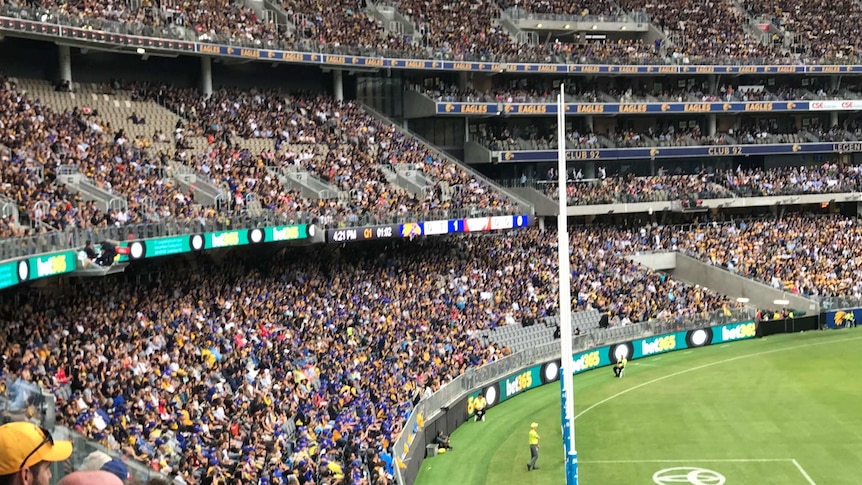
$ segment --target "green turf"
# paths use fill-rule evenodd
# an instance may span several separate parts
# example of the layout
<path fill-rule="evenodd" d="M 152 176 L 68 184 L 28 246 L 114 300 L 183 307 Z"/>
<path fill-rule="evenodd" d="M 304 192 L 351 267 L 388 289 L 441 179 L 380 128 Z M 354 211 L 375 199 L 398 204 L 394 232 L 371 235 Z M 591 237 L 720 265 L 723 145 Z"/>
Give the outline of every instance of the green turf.
<path fill-rule="evenodd" d="M 839 485 L 862 484 L 862 379 L 859 375 L 858 356 L 862 355 L 862 330 L 851 329 L 776 336 L 673 353 L 631 362 L 623 379 L 613 379 L 610 367 L 575 376 L 576 433 L 580 464 L 580 483 L 588 485 L 653 485 L 653 473 L 673 467 L 698 467 L 724 474 L 728 484 Z M 451 435 L 454 451 L 424 460 L 416 485 L 564 484 L 558 384 L 551 384 L 526 393 L 489 410 L 486 423 L 467 422 Z M 529 454 L 527 435 L 531 421 L 540 422 L 541 447 L 538 471 L 526 471 Z"/>

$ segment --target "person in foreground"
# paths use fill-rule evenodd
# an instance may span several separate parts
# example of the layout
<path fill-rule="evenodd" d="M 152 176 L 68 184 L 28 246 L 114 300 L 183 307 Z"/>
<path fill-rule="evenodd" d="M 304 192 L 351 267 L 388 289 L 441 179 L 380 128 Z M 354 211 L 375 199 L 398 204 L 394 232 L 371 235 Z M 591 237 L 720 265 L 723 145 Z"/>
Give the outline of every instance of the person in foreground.
<path fill-rule="evenodd" d="M 72 443 L 68 441 L 55 441 L 49 431 L 29 422 L 14 422 L 0 426 L 0 485 L 49 485 L 52 477 L 49 463 L 66 461 L 71 455 L 72 451 Z"/>
<path fill-rule="evenodd" d="M 98 470 L 100 471 L 76 471 L 66 476 L 59 481 L 56 485 L 123 485 L 124 481 L 112 472 Z"/>
<path fill-rule="evenodd" d="M 539 440 L 540 436 L 537 432 L 538 423 L 535 422 L 531 423 L 531 428 L 529 432 L 529 443 L 530 447 L 531 461 L 527 465 L 527 471 L 539 469 L 537 465 L 536 467 L 536 463 L 539 455 Z"/>
<path fill-rule="evenodd" d="M 435 442 L 438 446 L 438 447 L 443 449 L 452 450 L 452 446 L 451 446 L 449 437 L 443 434 L 442 430 L 438 430 L 437 436 L 435 438 Z"/>
<path fill-rule="evenodd" d="M 627 362 L 627 360 L 625 357 L 621 357 L 618 361 L 614 366 L 614 374 L 616 378 L 622 378 L 624 373 Z"/>

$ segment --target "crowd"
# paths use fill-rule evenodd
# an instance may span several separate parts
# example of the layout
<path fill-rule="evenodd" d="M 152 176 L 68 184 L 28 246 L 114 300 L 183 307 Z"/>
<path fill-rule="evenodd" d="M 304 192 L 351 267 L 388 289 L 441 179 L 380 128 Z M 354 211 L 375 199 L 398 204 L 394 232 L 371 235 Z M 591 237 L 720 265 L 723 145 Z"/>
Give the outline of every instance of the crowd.
<path fill-rule="evenodd" d="M 108 221 L 93 204 L 85 202 L 79 194 L 71 192 L 65 185 L 53 183 L 57 176 L 57 168 L 61 165 L 93 160 L 105 149 L 111 149 L 101 139 L 79 124 L 70 113 L 55 113 L 36 100 L 31 99 L 16 90 L 15 84 L 0 75 L 0 146 L 6 147 L 2 156 L 2 182 L 0 193 L 17 203 L 22 225 L 38 230 L 48 227 L 63 228 L 68 226 L 87 227 L 106 225 Z"/>
<path fill-rule="evenodd" d="M 574 176 L 575 180 L 566 184 L 567 201 L 568 205 L 589 205 L 664 201 L 691 198 L 699 199 L 733 197 L 733 192 L 715 182 L 714 178 L 706 175 L 664 175 L 649 177 L 641 177 L 627 176 L 585 180 L 577 171 Z M 553 182 L 541 184 L 545 194 L 554 199 L 558 199 L 558 185 Z"/>
<path fill-rule="evenodd" d="M 862 6 L 852 0 L 842 0 L 826 3 L 822 1 L 807 2 L 800 0 L 781 0 L 767 4 L 750 0 L 744 0 L 740 3 L 752 14 L 769 18 L 773 25 L 793 34 L 798 38 L 797 45 L 805 49 L 808 56 L 815 58 L 837 58 L 857 56 L 862 52 L 862 44 L 859 39 L 860 29 L 862 22 Z"/>
<path fill-rule="evenodd" d="M 314 44 L 365 50 L 370 49 L 381 51 L 409 51 L 414 49 L 408 36 L 387 32 L 380 23 L 373 20 L 364 12 L 363 2 L 352 0 L 341 0 L 325 2 L 309 2 L 290 0 L 282 0 L 281 4 L 295 25 L 296 31 L 288 41 L 309 41 Z"/>
<path fill-rule="evenodd" d="M 620 176 L 608 176 L 604 168 L 600 168 L 600 177 L 593 179 L 585 179 L 581 171 L 575 170 L 567 178 L 566 194 L 569 205 L 585 205 L 663 201 L 687 199 L 704 199 L 828 193 L 849 193 L 862 191 L 862 166 L 842 166 L 831 162 L 820 166 L 811 166 L 745 170 L 741 169 L 691 175 L 668 174 L 663 168 L 658 176 L 638 177 L 631 174 Z M 548 181 L 540 184 L 545 194 L 554 199 L 558 199 L 558 186 L 554 177 L 549 177 Z"/>
<path fill-rule="evenodd" d="M 776 58 L 774 62 L 781 62 L 781 54 L 770 46 L 765 46 L 757 39 L 747 34 L 744 28 L 746 20 L 745 15 L 726 2 L 716 1 L 703 3 L 690 0 L 675 0 L 668 2 L 654 2 L 643 0 L 624 0 L 619 3 L 623 9 L 631 11 L 644 11 L 649 15 L 651 22 L 671 38 L 675 45 L 671 49 L 673 58 L 692 61 L 697 58 L 716 59 L 732 59 L 738 62 L 744 62 L 748 59 L 754 59 L 771 57 Z"/>
<path fill-rule="evenodd" d="M 512 126 L 489 126 L 482 130 L 474 137 L 474 141 L 481 144 L 491 150 L 496 151 L 541 150 L 552 150 L 557 148 L 557 137 L 553 127 L 530 126 L 526 127 Z M 595 149 L 602 148 L 598 135 L 590 130 L 573 130 L 566 133 L 566 149 Z"/>
<path fill-rule="evenodd" d="M 7 148 L 0 157 L 0 169 L 3 175 L 2 194 L 17 203 L 21 225 L 33 231 L 73 228 L 96 228 L 162 220 L 167 218 L 189 220 L 212 215 L 212 209 L 195 205 L 191 193 L 184 192 L 166 174 L 169 158 L 165 152 L 157 154 L 142 147 L 137 140 L 127 137 L 122 128 L 114 128 L 99 119 L 97 113 L 82 108 L 59 113 L 18 89 L 15 83 L 0 75 L 0 103 L 3 107 L 0 117 L 0 146 Z M 85 201 L 81 194 L 58 180 L 58 172 L 62 166 L 67 166 L 89 178 L 98 188 L 115 195 L 126 203 L 106 209 L 91 201 Z"/>
<path fill-rule="evenodd" d="M 807 90 L 790 86 L 768 87 L 762 84 L 742 85 L 719 85 L 710 90 L 709 86 L 693 84 L 683 87 L 675 87 L 663 85 L 650 85 L 642 81 L 619 78 L 615 79 L 581 80 L 565 80 L 567 102 L 599 103 L 604 102 L 634 103 L 655 102 L 764 102 L 808 99 L 812 96 L 821 99 L 856 99 L 860 96 L 852 91 L 840 94 L 835 90 L 824 89 L 815 85 L 808 86 Z M 439 102 L 543 103 L 555 103 L 560 81 L 542 77 L 514 79 L 498 82 L 488 88 L 480 90 L 471 85 L 461 87 L 445 83 L 438 79 L 426 80 L 423 85 L 416 85 L 411 88 L 420 91 Z"/>
<path fill-rule="evenodd" d="M 843 297 L 862 298 L 862 252 L 862 224 L 856 219 L 837 217 L 820 217 L 790 216 L 777 220 L 749 221 L 727 224 L 705 225 L 694 230 L 677 233 L 674 245 L 677 249 L 735 272 L 764 281 L 775 288 L 817 297 Z"/>
<path fill-rule="evenodd" d="M 0 379 L 21 378 L 58 393 L 58 420 L 115 451 L 189 484 L 223 482 L 282 484 L 292 474 L 303 484 L 340 482 L 387 484 L 394 464 L 390 450 L 416 397 L 437 389 L 466 369 L 499 359 L 510 351 L 477 338 L 480 330 L 557 313 L 556 240 L 554 232 L 531 228 L 505 235 L 462 236 L 371 246 L 293 249 L 273 259 L 239 254 L 220 266 L 203 259 L 193 266 L 172 264 L 158 268 L 154 278 L 88 280 L 63 295 L 31 291 L 0 304 L 5 331 L 0 336 Z M 686 319 L 729 307 L 726 298 L 643 268 L 621 256 L 653 245 L 651 230 L 629 231 L 595 227 L 572 229 L 573 306 L 577 309 L 596 307 L 608 312 L 612 326 L 652 319 Z"/>
<path fill-rule="evenodd" d="M 341 102 L 323 95 L 284 95 L 277 92 L 247 92 L 225 89 L 206 97 L 191 89 L 143 85 L 134 87 L 134 98 L 156 100 L 188 121 L 183 128 L 188 134 L 208 136 L 210 142 L 207 153 L 192 156 L 190 163 L 207 175 L 227 184 L 239 200 L 243 197 L 237 191 L 252 191 L 257 193 L 267 208 L 277 210 L 285 205 L 307 207 L 309 203 L 316 204 L 321 217 L 351 216 L 358 217 L 374 214 L 420 213 L 457 208 L 516 211 L 512 202 L 483 181 L 390 125 L 373 118 L 354 102 Z M 347 200 L 297 201 L 295 194 L 288 193 L 275 176 L 267 172 L 267 166 L 282 170 L 305 170 L 350 196 Z M 418 170 L 430 181 L 423 194 L 413 194 L 389 181 L 383 167 L 388 167 L 397 173 L 403 166 Z M 236 143 L 248 138 L 273 139 L 273 149 L 259 153 L 238 149 Z"/>
<path fill-rule="evenodd" d="M 784 64 L 853 57 L 860 55 L 858 39 L 860 7 L 851 0 L 826 8 L 822 4 L 785 0 L 769 7 L 755 2 L 743 2 L 747 11 L 737 9 L 733 4 L 717 1 L 703 4 L 689 0 L 662 2 L 627 0 L 614 4 L 603 2 L 561 2 L 557 0 L 510 0 L 500 5 L 486 0 L 465 4 L 443 0 L 398 0 L 391 3 L 414 25 L 416 32 L 406 35 L 387 29 L 367 13 L 363 1 L 341 0 L 326 3 L 283 0 L 278 4 L 281 16 L 269 17 L 252 8 L 226 0 L 195 0 L 188 2 L 111 2 L 39 0 L 28 1 L 0 0 L 0 7 L 37 9 L 30 17 L 71 23 L 81 27 L 133 33 L 250 46 L 421 58 L 547 62 L 660 64 L 665 63 L 759 62 Z M 548 39 L 536 45 L 518 43 L 494 21 L 512 6 L 526 12 L 577 17 L 645 12 L 653 23 L 667 35 L 668 42 L 646 43 L 640 40 L 564 41 Z M 797 34 L 792 52 L 774 41 L 765 43 L 746 32 L 747 15 L 772 17 L 774 27 Z"/>
<path fill-rule="evenodd" d="M 518 8 L 530 13 L 547 14 L 552 14 L 576 17 L 581 17 L 589 15 L 598 16 L 605 16 L 619 13 L 619 9 L 613 7 L 613 3 L 592 0 L 573 2 L 558 0 L 507 0 L 498 3 L 502 9 Z"/>
<path fill-rule="evenodd" d="M 549 79 L 545 77 L 536 76 L 502 80 L 495 79 L 496 82 L 487 89 L 481 90 L 476 88 L 470 83 L 462 87 L 446 83 L 439 79 L 426 79 L 423 84 L 412 85 L 411 89 L 421 92 L 438 102 L 479 102 L 502 103 L 556 103 L 560 88 L 560 81 Z M 596 103 L 601 101 L 597 83 L 584 80 L 577 82 L 566 80 L 565 89 L 565 102 L 581 102 Z"/>
<path fill-rule="evenodd" d="M 815 121 L 801 129 L 779 125 L 778 119 L 746 122 L 711 135 L 706 134 L 699 126 L 679 128 L 673 123 L 655 124 L 642 132 L 632 129 L 619 128 L 603 133 L 598 133 L 586 128 L 569 130 L 566 135 L 566 149 L 670 147 L 728 145 L 809 143 L 813 140 L 821 142 L 855 141 L 860 130 L 855 121 L 829 127 Z M 508 122 L 504 124 L 491 124 L 481 127 L 473 140 L 493 151 L 552 150 L 557 148 L 556 127 L 549 119 L 526 124 Z"/>
<path fill-rule="evenodd" d="M 99 118 L 98 112 L 83 107 L 59 114 L 22 91 L 10 80 L 0 77 L 0 148 L 0 171 L 2 175 L 0 194 L 16 202 L 22 224 L 3 223 L 3 233 L 24 235 L 39 230 L 104 227 L 174 219 L 186 220 L 215 219 L 221 213 L 194 200 L 194 186 L 184 190 L 170 175 L 172 162 L 184 163 L 228 192 L 230 199 L 224 207 L 240 213 L 256 201 L 260 208 L 287 214 L 309 214 L 324 223 L 352 222 L 364 217 L 463 208 L 487 211 L 517 211 L 513 203 L 480 179 L 387 124 L 370 117 L 356 105 L 313 95 L 285 97 L 272 92 L 261 93 L 224 90 L 207 99 L 193 91 L 161 86 L 135 86 L 134 100 L 157 100 L 186 119 L 175 127 L 173 151 L 167 135 L 155 133 L 152 140 L 127 136 L 122 127 L 113 127 Z M 348 197 L 312 200 L 284 185 L 278 170 L 306 170 L 336 187 Z M 105 210 L 57 181 L 59 167 L 68 165 L 104 190 L 126 203 Z M 422 171 L 429 183 L 424 193 L 410 193 L 389 181 L 380 165 L 392 168 L 409 167 Z M 255 153 L 242 146 L 244 139 L 264 138 L 273 140 L 272 149 Z M 186 142 L 192 136 L 207 136 L 207 147 L 195 149 Z"/>
<path fill-rule="evenodd" d="M 779 168 L 764 170 L 759 169 L 745 171 L 739 170 L 718 175 L 723 178 L 722 184 L 726 186 L 740 196 L 794 195 L 812 193 L 840 193 L 859 192 L 862 188 L 862 166 L 845 166 L 827 163 L 821 166 Z"/>

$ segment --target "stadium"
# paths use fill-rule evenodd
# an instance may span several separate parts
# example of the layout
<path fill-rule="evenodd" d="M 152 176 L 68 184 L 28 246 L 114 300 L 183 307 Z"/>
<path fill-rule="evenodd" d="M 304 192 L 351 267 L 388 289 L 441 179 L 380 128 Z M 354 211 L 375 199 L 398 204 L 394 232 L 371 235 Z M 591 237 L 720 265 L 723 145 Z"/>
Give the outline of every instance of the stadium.
<path fill-rule="evenodd" d="M 857 0 L 753 2 L 504 0 L 463 3 L 445 1 L 141 0 L 0 2 L 0 484 L 372 485 L 505 484 L 858 484 L 862 422 L 854 411 L 862 392 L 853 371 L 862 343 L 856 324 L 862 316 L 862 5 Z M 577 472 L 571 474 L 566 445 L 570 431 L 577 444 Z M 573 372 L 573 392 L 561 398 L 561 369 Z M 566 402 L 574 405 L 572 420 L 563 419 Z"/>

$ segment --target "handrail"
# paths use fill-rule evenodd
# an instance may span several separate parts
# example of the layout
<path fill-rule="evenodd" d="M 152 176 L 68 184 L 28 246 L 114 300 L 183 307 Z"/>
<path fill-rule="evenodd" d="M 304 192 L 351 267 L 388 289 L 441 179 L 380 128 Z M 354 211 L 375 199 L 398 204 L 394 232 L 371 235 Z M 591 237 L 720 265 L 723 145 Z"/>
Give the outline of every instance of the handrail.
<path fill-rule="evenodd" d="M 315 211 L 280 212 L 263 209 L 257 214 L 227 210 L 219 212 L 212 218 L 199 217 L 187 219 L 169 219 L 117 226 L 90 228 L 73 227 L 28 236 L 0 239 L 0 262 L 23 257 L 80 247 L 86 241 L 143 239 L 199 233 L 218 230 L 259 228 L 289 224 L 314 223 L 323 229 L 367 226 L 437 220 L 463 219 L 476 217 L 506 215 L 519 215 L 503 208 L 466 207 L 457 209 L 437 209 L 420 212 L 403 212 L 373 211 L 357 214 L 340 214 L 337 218 Z M 233 200 L 228 197 L 224 202 L 229 203 Z"/>
<path fill-rule="evenodd" d="M 403 135 L 417 139 L 429 149 L 433 151 L 443 158 L 451 163 L 454 163 L 462 170 L 496 190 L 504 194 L 517 203 L 520 208 L 530 214 L 535 214 L 535 208 L 530 204 L 512 192 L 501 186 L 489 178 L 478 172 L 468 165 L 459 161 L 447 154 L 443 151 L 436 148 L 433 143 L 414 133 L 406 130 L 378 111 L 364 103 L 361 103 L 363 109 L 373 116 L 386 123 L 394 126 L 397 131 Z"/>
<path fill-rule="evenodd" d="M 649 23 L 651 18 L 643 11 L 637 11 L 629 13 L 605 14 L 574 15 L 570 14 L 538 13 L 531 12 L 519 7 L 513 7 L 505 10 L 509 18 L 513 20 L 532 20 L 592 23 Z"/>

